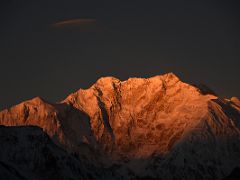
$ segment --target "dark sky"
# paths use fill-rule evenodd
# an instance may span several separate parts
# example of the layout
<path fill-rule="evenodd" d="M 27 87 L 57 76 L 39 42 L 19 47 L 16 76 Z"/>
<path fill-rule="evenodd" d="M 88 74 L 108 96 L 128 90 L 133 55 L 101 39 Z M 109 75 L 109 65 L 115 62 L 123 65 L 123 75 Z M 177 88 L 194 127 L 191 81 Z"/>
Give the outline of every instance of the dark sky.
<path fill-rule="evenodd" d="M 1 65 L 0 76 L 1 80 L 0 93 L 0 110 L 35 96 L 40 96 L 50 101 L 60 101 L 70 93 L 75 91 L 81 87 L 86 88 L 95 82 L 100 76 L 114 76 L 122 80 L 132 77 L 148 77 L 169 72 L 175 72 L 184 82 L 203 83 L 209 86 L 223 97 L 240 96 L 240 22 L 240 7 L 237 1 L 193 0 L 188 1 L 178 0 L 155 1 L 151 0 L 104 1 L 78 0 L 43 0 L 39 1 L 27 0 L 1 0 L 0 5 L 0 57 Z"/>

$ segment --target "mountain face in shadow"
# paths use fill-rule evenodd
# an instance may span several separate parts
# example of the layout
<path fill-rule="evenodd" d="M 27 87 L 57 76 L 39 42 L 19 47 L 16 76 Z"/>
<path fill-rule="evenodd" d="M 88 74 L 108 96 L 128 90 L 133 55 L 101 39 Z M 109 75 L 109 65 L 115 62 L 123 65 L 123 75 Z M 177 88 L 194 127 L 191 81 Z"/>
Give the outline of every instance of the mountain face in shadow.
<path fill-rule="evenodd" d="M 96 179 L 101 178 L 101 174 L 104 174 L 104 169 L 95 167 L 87 161 L 83 161 L 83 156 L 80 160 L 76 154 L 71 154 L 54 144 L 47 134 L 40 128 L 36 126 L 12 126 L 10 127 L 0 126 L 0 139 L 1 143 L 0 154 L 0 175 L 1 179 L 12 180 L 45 180 L 51 179 L 55 180 L 62 179 Z M 110 173 L 108 176 L 111 177 Z"/>
<path fill-rule="evenodd" d="M 57 148 L 52 151 L 52 155 L 60 149 L 64 152 L 64 156 L 71 156 L 75 169 L 80 168 L 79 173 L 72 172 L 73 176 L 61 175 L 62 179 L 74 178 L 79 179 L 102 179 L 211 179 L 222 179 L 226 177 L 236 168 L 240 165 L 240 102 L 238 98 L 234 97 L 229 100 L 220 98 L 214 93 L 209 93 L 201 88 L 182 82 L 173 72 L 149 78 L 131 78 L 125 81 L 121 81 L 113 77 L 100 78 L 97 82 L 88 89 L 83 89 L 71 94 L 60 103 L 50 103 L 38 97 L 7 109 L 0 112 L 0 124 L 6 126 L 15 126 L 13 130 L 9 127 L 4 127 L 4 132 L 8 137 L 8 132 L 15 130 L 18 126 L 27 126 L 20 128 L 22 133 L 33 133 L 28 126 L 39 126 L 50 138 L 51 142 Z M 0 159 L 2 172 L 18 176 L 12 172 L 20 172 L 18 162 L 13 162 L 14 166 L 9 166 L 8 161 Z M 26 178 L 31 177 L 32 170 L 28 168 Z M 31 149 L 27 145 L 23 152 L 28 153 Z M 13 171 L 5 170 L 7 166 L 12 167 Z M 37 159 L 30 159 L 29 162 L 36 163 Z M 40 177 L 37 172 L 32 174 L 36 177 Z M 43 172 L 41 178 L 48 178 Z M 40 141 L 36 148 L 41 148 Z M 7 146 L 14 151 L 14 146 Z M 25 139 L 21 145 L 24 146 Z"/>

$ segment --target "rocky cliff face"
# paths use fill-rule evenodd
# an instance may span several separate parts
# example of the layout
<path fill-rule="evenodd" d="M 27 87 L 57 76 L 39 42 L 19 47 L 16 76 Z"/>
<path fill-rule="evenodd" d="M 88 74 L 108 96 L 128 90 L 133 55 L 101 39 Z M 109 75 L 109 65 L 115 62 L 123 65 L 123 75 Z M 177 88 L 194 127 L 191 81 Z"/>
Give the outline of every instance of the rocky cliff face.
<path fill-rule="evenodd" d="M 121 162 L 121 171 L 134 173 L 134 176 L 126 175 L 126 177 L 141 177 L 189 179 L 193 178 L 206 179 L 221 179 L 233 170 L 240 162 L 240 123 L 240 110 L 239 99 L 235 97 L 228 100 L 223 100 L 213 93 L 209 93 L 189 84 L 182 82 L 173 72 L 150 78 L 130 78 L 124 82 L 112 77 L 101 78 L 89 89 L 82 89 L 70 95 L 59 104 L 48 103 L 40 98 L 36 98 L 0 112 L 0 123 L 7 126 L 18 125 L 36 125 L 41 127 L 56 143 L 70 151 L 75 151 L 92 155 L 99 151 L 108 156 L 114 162 Z"/>

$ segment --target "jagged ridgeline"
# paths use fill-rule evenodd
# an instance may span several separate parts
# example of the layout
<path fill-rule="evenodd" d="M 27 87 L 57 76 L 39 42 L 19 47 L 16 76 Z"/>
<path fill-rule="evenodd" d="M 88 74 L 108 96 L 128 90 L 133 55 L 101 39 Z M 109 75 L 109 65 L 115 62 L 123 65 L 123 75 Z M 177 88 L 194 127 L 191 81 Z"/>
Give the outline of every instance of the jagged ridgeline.
<path fill-rule="evenodd" d="M 121 81 L 113 77 L 100 78 L 97 82 L 88 89 L 82 89 L 69 95 L 66 99 L 59 103 L 50 103 L 38 97 L 7 109 L 0 112 L 0 124 L 7 126 L 28 126 L 32 125 L 41 127 L 55 144 L 73 159 L 86 165 L 80 174 L 75 173 L 71 178 L 79 179 L 83 173 L 86 179 L 91 179 L 91 174 L 85 175 L 91 171 L 94 177 L 109 179 L 136 179 L 140 178 L 173 179 L 222 179 L 227 176 L 240 165 L 240 102 L 238 98 L 222 99 L 215 94 L 198 87 L 182 82 L 173 72 L 149 78 L 131 78 L 125 81 Z M 25 148 L 25 151 L 30 151 L 30 148 Z M 3 158 L 2 163 L 8 163 Z M 67 175 L 61 177 L 67 180 Z M 12 165 L 18 163 L 14 161 Z M 96 168 L 96 172 L 91 170 Z"/>

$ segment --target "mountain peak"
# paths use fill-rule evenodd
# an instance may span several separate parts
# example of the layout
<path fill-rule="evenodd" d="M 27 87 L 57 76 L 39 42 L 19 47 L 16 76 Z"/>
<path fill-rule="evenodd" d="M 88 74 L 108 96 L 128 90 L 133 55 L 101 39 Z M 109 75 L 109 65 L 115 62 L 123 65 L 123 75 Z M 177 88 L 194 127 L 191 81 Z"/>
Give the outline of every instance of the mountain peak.
<path fill-rule="evenodd" d="M 95 150 L 109 156 L 113 161 L 127 159 L 131 161 L 138 160 L 144 160 L 151 165 L 147 166 L 143 165 L 143 172 L 149 171 L 152 177 L 151 170 L 155 173 L 154 177 L 164 177 L 160 179 L 166 179 L 174 173 L 168 169 L 176 169 L 178 179 L 187 176 L 185 179 L 194 179 L 198 174 L 191 176 L 187 169 L 196 169 L 200 172 L 204 172 L 204 177 L 199 179 L 217 179 L 212 173 L 208 171 L 209 166 L 205 166 L 207 161 L 208 165 L 214 164 L 220 162 L 215 171 L 220 178 L 227 173 L 234 167 L 234 163 L 240 164 L 236 159 L 240 157 L 240 147 L 239 143 L 240 135 L 240 115 L 239 100 L 236 96 L 228 100 L 222 100 L 215 95 L 210 94 L 207 88 L 201 88 L 203 92 L 197 87 L 183 82 L 173 73 L 165 74 L 147 78 L 130 78 L 124 81 L 118 79 L 113 77 L 103 77 L 99 79 L 89 89 L 83 89 L 71 94 L 61 103 L 56 104 L 52 103 L 48 103 L 39 97 L 34 98 L 6 110 L 0 112 L 0 123 L 7 126 L 18 125 L 35 125 L 41 127 L 55 142 L 68 150 L 92 155 Z M 225 161 L 226 154 L 230 155 L 227 161 Z M 232 167 L 228 166 L 232 163 Z"/>
<path fill-rule="evenodd" d="M 99 79 L 91 88 L 79 91 L 66 98 L 64 102 L 72 104 L 74 107 L 83 111 L 90 116 L 91 123 L 91 127 L 97 140 L 102 142 L 107 151 L 114 151 L 118 153 L 122 153 L 130 157 L 143 157 L 148 156 L 156 151 L 163 153 L 167 153 L 184 133 L 189 128 L 198 124 L 201 119 L 209 113 L 208 108 L 208 104 L 211 99 L 216 99 L 217 97 L 210 95 L 201 94 L 197 88 L 189 84 L 183 82 L 173 73 L 166 74 L 147 78 L 130 78 L 124 81 L 118 79 L 113 77 L 104 77 Z M 167 129 L 171 133 L 176 135 L 176 137 L 169 134 L 161 134 L 162 137 L 158 136 Z"/>
<path fill-rule="evenodd" d="M 167 73 L 159 76 L 162 76 L 168 79 L 174 79 L 179 80 L 179 77 L 175 74 L 172 72 L 168 72 L 170 73 Z"/>
<path fill-rule="evenodd" d="M 41 104 L 46 102 L 47 101 L 43 100 L 44 99 L 38 96 L 35 97 L 28 101 L 33 103 L 36 104 Z"/>
<path fill-rule="evenodd" d="M 168 83 L 172 83 L 173 84 L 179 81 L 180 81 L 179 77 L 173 73 L 171 71 L 170 73 L 162 74 L 164 75 L 159 75 L 147 78 L 135 77 L 131 77 L 126 80 L 122 81 L 117 78 L 116 78 L 112 76 L 103 77 L 99 78 L 96 82 L 92 87 L 97 86 L 105 86 L 114 84 L 129 83 L 140 83 L 144 81 L 151 80 L 154 84 L 154 80 L 158 81 L 159 79 L 163 80 Z"/>
<path fill-rule="evenodd" d="M 99 78 L 96 82 L 96 84 L 101 83 L 117 82 L 121 81 L 117 78 L 112 76 L 106 76 L 104 77 Z"/>
<path fill-rule="evenodd" d="M 161 79 L 166 83 L 170 85 L 173 85 L 178 82 L 181 82 L 180 78 L 175 74 L 171 72 L 169 73 L 165 73 L 167 74 L 159 75 L 151 78 L 149 79 L 160 78 Z"/>
<path fill-rule="evenodd" d="M 109 87 L 114 86 L 114 84 L 122 82 L 120 80 L 116 78 L 111 76 L 106 76 L 108 77 L 102 77 L 97 80 L 95 84 L 92 85 L 92 87 L 97 88 L 99 86 L 105 86 L 105 87 L 109 86 L 111 86 Z"/>

